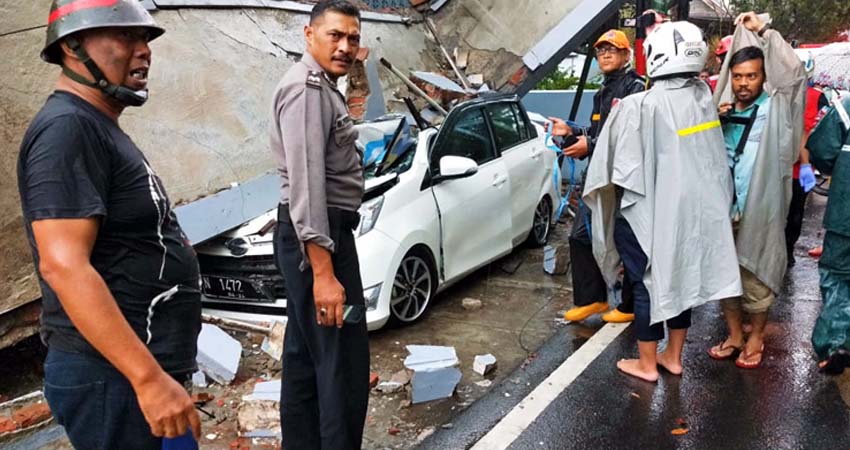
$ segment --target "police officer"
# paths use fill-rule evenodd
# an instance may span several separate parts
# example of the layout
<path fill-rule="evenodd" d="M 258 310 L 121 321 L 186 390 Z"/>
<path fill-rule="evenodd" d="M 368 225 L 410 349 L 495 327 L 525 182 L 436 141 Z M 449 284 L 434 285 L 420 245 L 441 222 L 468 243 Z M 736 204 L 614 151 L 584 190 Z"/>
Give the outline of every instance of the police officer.
<path fill-rule="evenodd" d="M 45 396 L 58 423 L 63 426 L 73 446 L 78 449 L 160 450 L 162 437 L 183 436 L 191 425 L 196 437 L 201 433 L 199 419 L 190 396 L 182 386 L 196 369 L 197 338 L 201 327 L 200 279 L 197 258 L 177 221 L 161 181 L 133 141 L 119 126 L 118 119 L 127 106 L 141 106 L 148 98 L 147 77 L 152 57 L 148 42 L 164 32 L 137 0 L 103 2 L 54 0 L 48 20 L 47 41 L 41 56 L 45 61 L 62 66 L 55 89 L 31 123 L 22 141 L 18 167 L 18 182 L 25 225 L 42 291 L 41 339 L 49 347 L 45 363 Z"/>
<path fill-rule="evenodd" d="M 309 25 L 305 27 L 306 51 L 301 60 L 285 74 L 274 95 L 271 140 L 281 179 L 281 196 L 274 242 L 276 260 L 286 284 L 288 319 L 283 360 L 281 407 L 283 447 L 287 449 L 308 450 L 312 449 L 343 450 L 360 448 L 368 401 L 369 381 L 369 355 L 363 291 L 353 233 L 358 224 L 364 181 L 362 158 L 355 146 L 357 132 L 348 114 L 345 99 L 337 87 L 337 79 L 349 71 L 360 46 L 360 15 L 358 9 L 346 1 L 323 1 L 313 7 Z M 343 319 L 348 309 L 355 320 Z"/>
<path fill-rule="evenodd" d="M 628 38 L 622 31 L 612 29 L 600 36 L 594 45 L 595 54 L 604 76 L 604 83 L 594 96 L 590 130 L 587 135 L 576 136 L 576 142 L 562 150 L 565 155 L 575 158 L 591 158 L 598 137 L 613 106 L 623 98 L 629 95 L 644 91 L 646 84 L 644 79 L 636 72 L 630 68 L 631 48 Z M 581 321 L 595 314 L 604 313 L 602 317 L 606 322 L 631 322 L 634 318 L 631 286 L 628 282 L 624 284 L 622 303 L 614 310 L 608 311 L 607 294 L 607 286 L 593 256 L 590 237 L 587 227 L 589 223 L 589 213 L 584 206 L 580 204 L 569 239 L 574 300 L 574 307 L 565 313 L 565 319 L 571 321 Z M 562 120 L 550 116 L 553 128 L 552 136 L 564 136 L 577 135 L 580 130 L 573 130 Z"/>

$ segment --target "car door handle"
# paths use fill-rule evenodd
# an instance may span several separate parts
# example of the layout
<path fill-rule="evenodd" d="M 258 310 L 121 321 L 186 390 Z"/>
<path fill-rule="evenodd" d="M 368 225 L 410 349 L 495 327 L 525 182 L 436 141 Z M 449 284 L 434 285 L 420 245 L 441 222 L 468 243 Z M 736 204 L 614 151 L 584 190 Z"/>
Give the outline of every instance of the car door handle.
<path fill-rule="evenodd" d="M 507 177 L 498 175 L 494 175 L 494 177 L 492 185 L 495 187 L 499 187 L 504 184 L 507 180 Z"/>

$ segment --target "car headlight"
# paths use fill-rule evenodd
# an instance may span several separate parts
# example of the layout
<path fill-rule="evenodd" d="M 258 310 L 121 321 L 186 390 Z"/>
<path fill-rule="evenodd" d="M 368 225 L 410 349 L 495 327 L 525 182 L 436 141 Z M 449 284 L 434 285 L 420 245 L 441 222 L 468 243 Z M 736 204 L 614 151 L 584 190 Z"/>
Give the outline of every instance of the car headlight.
<path fill-rule="evenodd" d="M 357 237 L 362 236 L 373 229 L 381 210 L 384 200 L 383 195 L 363 203 L 358 211 L 361 216 L 360 224 L 358 228 Z"/>
<path fill-rule="evenodd" d="M 365 289 L 363 293 L 366 307 L 368 311 L 372 311 L 376 309 L 381 290 L 382 282 L 376 285 Z"/>

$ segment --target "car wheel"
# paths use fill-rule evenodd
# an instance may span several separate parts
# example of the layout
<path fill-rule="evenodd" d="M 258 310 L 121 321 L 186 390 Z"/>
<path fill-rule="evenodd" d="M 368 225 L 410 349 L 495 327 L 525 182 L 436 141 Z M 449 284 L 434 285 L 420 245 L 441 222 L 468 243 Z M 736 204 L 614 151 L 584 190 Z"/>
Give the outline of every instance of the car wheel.
<path fill-rule="evenodd" d="M 552 207 L 549 199 L 544 197 L 538 204 L 535 210 L 532 226 L 527 241 L 528 245 L 535 248 L 544 246 L 547 243 L 551 227 L 552 211 Z"/>
<path fill-rule="evenodd" d="M 430 262 L 430 258 L 422 252 L 414 250 L 407 254 L 402 260 L 395 276 L 390 299 L 391 322 L 397 325 L 411 323 L 420 318 L 425 311 L 435 291 L 436 283 L 435 273 Z"/>

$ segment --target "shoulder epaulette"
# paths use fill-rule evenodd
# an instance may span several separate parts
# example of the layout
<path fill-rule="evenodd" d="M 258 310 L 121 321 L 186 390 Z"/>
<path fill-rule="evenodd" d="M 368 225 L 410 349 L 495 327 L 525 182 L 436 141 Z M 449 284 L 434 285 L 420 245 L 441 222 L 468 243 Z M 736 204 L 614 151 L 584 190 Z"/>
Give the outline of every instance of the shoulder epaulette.
<path fill-rule="evenodd" d="M 321 80 L 322 74 L 318 71 L 309 71 L 307 75 L 306 81 L 306 85 L 313 88 L 321 89 Z"/>

